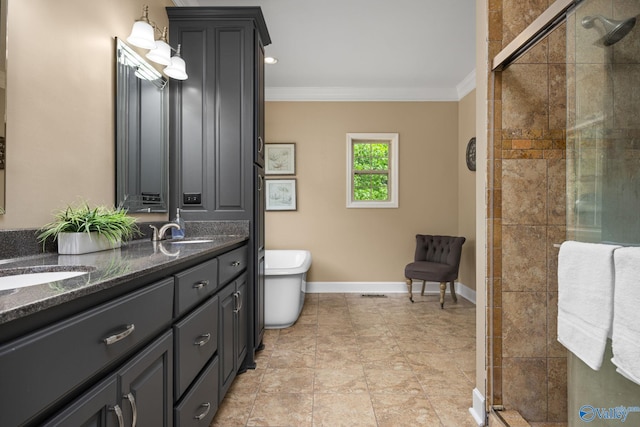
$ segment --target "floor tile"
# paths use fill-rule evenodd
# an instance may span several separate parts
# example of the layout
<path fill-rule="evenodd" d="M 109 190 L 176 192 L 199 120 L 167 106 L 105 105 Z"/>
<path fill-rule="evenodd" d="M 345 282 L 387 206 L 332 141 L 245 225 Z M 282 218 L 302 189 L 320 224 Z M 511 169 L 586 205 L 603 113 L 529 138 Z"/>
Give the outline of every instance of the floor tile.
<path fill-rule="evenodd" d="M 340 426 L 392 427 L 400 426 L 470 427 L 476 424 L 469 413 L 475 379 L 475 306 L 460 297 L 457 305 L 447 300 L 444 311 L 440 309 L 437 296 L 415 297 L 416 302 L 412 304 L 405 295 L 391 294 L 384 298 L 363 297 L 358 294 L 306 294 L 304 309 L 296 324 L 288 328 L 264 331 L 264 349 L 256 354 L 256 368 L 238 376 L 224 398 L 212 423 L 211 427 L 262 426 L 283 427 Z"/>
<path fill-rule="evenodd" d="M 356 426 L 368 427 L 377 425 L 370 396 L 367 394 L 317 394 L 314 396 L 313 417 L 313 423 L 314 427 L 358 427 Z"/>
<path fill-rule="evenodd" d="M 260 393 L 257 397 L 246 426 L 284 426 L 301 427 L 312 426 L 313 394 L 280 393 L 270 394 Z"/>

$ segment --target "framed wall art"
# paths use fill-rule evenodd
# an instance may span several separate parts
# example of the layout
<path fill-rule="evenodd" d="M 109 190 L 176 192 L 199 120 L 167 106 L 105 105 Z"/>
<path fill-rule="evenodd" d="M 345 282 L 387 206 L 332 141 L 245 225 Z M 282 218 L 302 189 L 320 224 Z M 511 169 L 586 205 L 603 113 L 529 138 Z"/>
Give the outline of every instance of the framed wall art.
<path fill-rule="evenodd" d="M 297 210 L 296 189 L 296 179 L 265 179 L 266 187 L 266 211 L 293 211 Z"/>
<path fill-rule="evenodd" d="M 265 146 L 265 175 L 295 175 L 295 143 L 267 143 Z"/>

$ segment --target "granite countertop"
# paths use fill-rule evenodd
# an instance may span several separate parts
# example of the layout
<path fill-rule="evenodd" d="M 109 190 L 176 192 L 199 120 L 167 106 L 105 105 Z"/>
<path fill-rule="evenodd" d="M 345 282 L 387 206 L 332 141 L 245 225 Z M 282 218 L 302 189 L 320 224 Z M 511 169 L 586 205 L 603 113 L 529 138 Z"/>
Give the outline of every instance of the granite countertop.
<path fill-rule="evenodd" d="M 0 290 L 0 325 L 79 298 L 129 282 L 134 279 L 176 266 L 210 253 L 215 253 L 247 240 L 247 235 L 216 235 L 198 237 L 212 241 L 195 243 L 173 244 L 167 241 L 153 242 L 146 240 L 138 240 L 130 242 L 117 249 L 78 255 L 58 255 L 56 252 L 10 259 L 0 260 L 0 276 L 22 273 L 36 272 L 44 267 L 55 269 L 67 269 L 81 270 L 85 267 L 91 271 L 87 274 L 59 281 L 15 289 Z"/>

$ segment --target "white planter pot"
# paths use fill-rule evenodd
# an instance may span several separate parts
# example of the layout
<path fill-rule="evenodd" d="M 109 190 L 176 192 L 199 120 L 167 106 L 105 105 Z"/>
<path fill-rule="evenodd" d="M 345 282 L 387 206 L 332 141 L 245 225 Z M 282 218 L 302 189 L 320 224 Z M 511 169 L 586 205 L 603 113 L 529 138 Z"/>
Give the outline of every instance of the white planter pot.
<path fill-rule="evenodd" d="M 68 233 L 60 233 L 57 237 L 59 254 L 66 254 L 75 255 L 100 251 L 112 249 L 121 247 L 121 241 L 119 240 L 114 243 L 109 242 L 105 237 L 95 232 L 90 233 L 82 232 L 70 232 Z"/>

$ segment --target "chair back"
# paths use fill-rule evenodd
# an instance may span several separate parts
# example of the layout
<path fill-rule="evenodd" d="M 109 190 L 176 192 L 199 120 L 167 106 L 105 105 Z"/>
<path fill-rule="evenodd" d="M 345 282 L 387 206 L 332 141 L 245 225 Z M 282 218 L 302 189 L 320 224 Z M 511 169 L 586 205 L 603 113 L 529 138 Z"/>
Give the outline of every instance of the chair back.
<path fill-rule="evenodd" d="M 445 264 L 456 267 L 456 272 L 459 267 L 462 247 L 466 239 L 464 237 L 433 235 L 425 235 L 417 234 L 416 241 L 415 261 L 425 261 Z"/>

